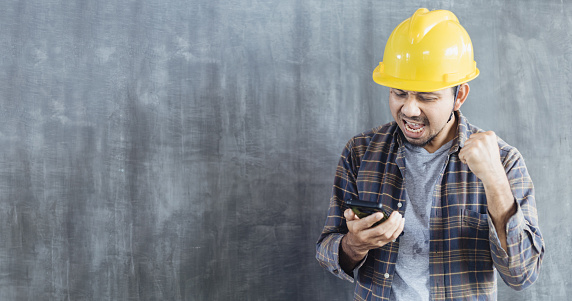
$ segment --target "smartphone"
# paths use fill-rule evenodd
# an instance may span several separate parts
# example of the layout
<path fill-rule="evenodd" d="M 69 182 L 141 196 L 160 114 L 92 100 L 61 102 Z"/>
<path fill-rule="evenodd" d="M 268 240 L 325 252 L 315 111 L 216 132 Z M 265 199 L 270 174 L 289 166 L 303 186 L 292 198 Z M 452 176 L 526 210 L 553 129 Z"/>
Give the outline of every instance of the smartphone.
<path fill-rule="evenodd" d="M 379 221 L 375 223 L 372 227 L 375 227 L 389 218 L 389 214 L 383 209 L 383 205 L 381 203 L 359 200 L 354 199 L 350 199 L 345 201 L 345 202 L 360 219 L 368 216 L 374 213 L 379 212 L 383 212 L 383 218 Z"/>

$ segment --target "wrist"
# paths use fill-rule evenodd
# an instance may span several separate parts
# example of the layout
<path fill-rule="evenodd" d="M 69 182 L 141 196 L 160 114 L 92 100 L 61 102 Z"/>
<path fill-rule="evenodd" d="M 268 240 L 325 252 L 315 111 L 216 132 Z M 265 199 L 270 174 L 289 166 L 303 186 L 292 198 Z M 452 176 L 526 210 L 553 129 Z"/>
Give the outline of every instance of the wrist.
<path fill-rule="evenodd" d="M 510 191 L 510 185 L 508 179 L 504 170 L 501 164 L 501 167 L 491 171 L 487 177 L 483 177 L 481 180 L 485 189 L 494 192 L 504 192 L 508 188 Z"/>
<path fill-rule="evenodd" d="M 352 262 L 356 262 L 356 263 L 362 260 L 367 254 L 367 250 L 363 251 L 358 246 L 354 244 L 353 238 L 351 233 L 348 233 L 342 238 L 341 243 L 341 250 Z"/>
<path fill-rule="evenodd" d="M 497 210 L 498 212 L 496 216 L 491 216 L 495 225 L 495 227 L 500 227 L 504 228 L 508 223 L 511 217 L 516 213 L 517 209 L 516 203 L 512 203 L 512 204 L 505 207 L 504 210 Z M 490 209 L 489 212 L 490 214 Z"/>
<path fill-rule="evenodd" d="M 490 216 L 497 230 L 503 231 L 505 226 L 511 217 L 515 214 L 517 209 L 508 179 L 504 173 L 503 174 L 486 182 L 482 182 L 486 193 L 488 210 Z"/>

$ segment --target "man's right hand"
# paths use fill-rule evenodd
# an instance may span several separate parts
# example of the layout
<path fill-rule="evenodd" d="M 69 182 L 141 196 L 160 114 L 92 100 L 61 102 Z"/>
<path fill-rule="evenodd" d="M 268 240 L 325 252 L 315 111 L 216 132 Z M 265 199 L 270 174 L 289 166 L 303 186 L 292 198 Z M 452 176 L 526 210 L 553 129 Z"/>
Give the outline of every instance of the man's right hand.
<path fill-rule="evenodd" d="M 344 213 L 344 215 L 349 232 L 342 238 L 340 251 L 340 264 L 346 272 L 351 271 L 367 254 L 369 250 L 381 247 L 393 240 L 397 239 L 403 230 L 404 226 L 404 219 L 399 212 L 394 211 L 386 221 L 372 228 L 372 225 L 383 218 L 383 213 L 376 213 L 361 219 L 349 208 Z"/>

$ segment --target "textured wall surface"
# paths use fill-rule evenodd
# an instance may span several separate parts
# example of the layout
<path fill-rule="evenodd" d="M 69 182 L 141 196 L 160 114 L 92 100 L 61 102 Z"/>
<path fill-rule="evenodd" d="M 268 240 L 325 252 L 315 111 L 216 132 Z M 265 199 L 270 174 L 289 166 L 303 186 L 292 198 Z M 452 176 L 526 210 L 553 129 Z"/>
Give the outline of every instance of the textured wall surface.
<path fill-rule="evenodd" d="M 350 300 L 354 286 L 324 272 L 314 258 L 315 244 L 325 219 L 335 168 L 344 143 L 353 135 L 392 120 L 387 104 L 388 89 L 372 83 L 371 72 L 382 58 L 385 43 L 392 29 L 419 7 L 452 9 L 471 36 L 481 74 L 471 85 L 471 94 L 462 111 L 472 123 L 496 133 L 523 153 L 536 187 L 539 217 L 547 252 L 538 282 L 524 292 L 515 292 L 499 281 L 499 300 L 567 300 L 572 294 L 570 279 L 572 236 L 569 176 L 572 172 L 571 95 L 572 78 L 572 1 L 374 1 L 344 0 L 303 1 L 209 0 L 88 1 L 72 0 L 0 1 L 0 300 Z"/>

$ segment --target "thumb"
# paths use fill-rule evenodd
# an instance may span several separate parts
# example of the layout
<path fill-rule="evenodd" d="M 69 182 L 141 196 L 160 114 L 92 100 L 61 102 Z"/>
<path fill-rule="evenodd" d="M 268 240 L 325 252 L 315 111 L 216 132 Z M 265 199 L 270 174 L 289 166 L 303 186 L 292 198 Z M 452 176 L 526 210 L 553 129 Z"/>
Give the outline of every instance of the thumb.
<path fill-rule="evenodd" d="M 371 227 L 377 222 L 383 219 L 384 215 L 382 212 L 377 212 L 375 213 L 370 215 L 364 218 L 363 220 L 366 226 L 366 228 L 370 228 Z"/>
<path fill-rule="evenodd" d="M 458 156 L 459 159 L 462 163 L 467 164 L 466 159 L 466 155 L 465 148 L 463 148 L 459 151 Z"/>
<path fill-rule="evenodd" d="M 359 217 L 350 209 L 346 209 L 344 212 L 344 216 L 347 221 L 351 221 L 359 219 Z"/>

